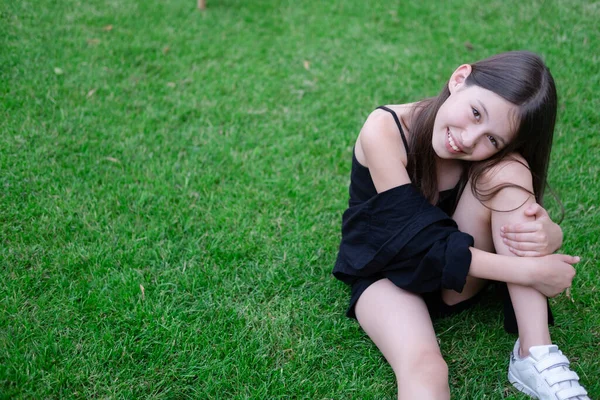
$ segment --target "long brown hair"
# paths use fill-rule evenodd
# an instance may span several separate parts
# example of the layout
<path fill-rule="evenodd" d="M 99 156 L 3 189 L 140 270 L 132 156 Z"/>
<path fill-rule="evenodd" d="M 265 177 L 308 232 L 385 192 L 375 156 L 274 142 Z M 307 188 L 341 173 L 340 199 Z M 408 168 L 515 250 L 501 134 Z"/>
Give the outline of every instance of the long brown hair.
<path fill-rule="evenodd" d="M 527 162 L 533 178 L 534 195 L 538 203 L 542 205 L 552 144 L 557 108 L 557 95 L 554 80 L 549 70 L 538 55 L 525 51 L 515 51 L 499 54 L 472 64 L 472 70 L 465 81 L 466 86 L 476 85 L 493 92 L 518 107 L 516 118 L 518 122 L 515 138 L 505 147 L 487 160 L 474 163 L 469 163 L 462 180 L 463 186 L 469 178 L 472 183 L 473 194 L 482 202 L 489 199 L 506 186 L 521 187 L 513 184 L 504 184 L 485 192 L 479 191 L 477 183 L 484 173 L 512 153 L 519 153 Z M 442 91 L 437 97 L 426 99 L 418 103 L 413 111 L 407 170 L 413 182 L 430 202 L 435 202 L 438 195 L 436 163 L 436 155 L 431 144 L 435 119 L 440 106 L 451 96 L 447 82 Z"/>

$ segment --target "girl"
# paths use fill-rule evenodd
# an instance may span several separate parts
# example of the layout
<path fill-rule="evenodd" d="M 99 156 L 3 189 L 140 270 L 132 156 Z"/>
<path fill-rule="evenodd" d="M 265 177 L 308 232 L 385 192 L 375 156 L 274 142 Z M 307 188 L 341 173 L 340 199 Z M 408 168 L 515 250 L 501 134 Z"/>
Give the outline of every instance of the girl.
<path fill-rule="evenodd" d="M 571 285 L 579 258 L 553 253 L 562 243 L 562 233 L 536 202 L 541 204 L 547 173 L 557 107 L 556 89 L 550 72 L 538 56 L 528 52 L 509 52 L 457 68 L 439 96 L 414 103 L 381 107 L 368 117 L 355 144 L 352 165 L 349 207 L 343 215 L 342 239 L 333 275 L 352 286 L 348 316 L 355 317 L 389 362 L 396 376 L 399 399 L 446 399 L 450 397 L 447 365 L 442 358 L 429 314 L 446 314 L 461 310 L 473 303 L 488 281 L 506 282 L 519 334 L 510 359 L 508 378 L 518 390 L 540 399 L 589 399 L 576 374 L 568 368 L 568 361 L 550 340 L 547 297 L 555 296 Z M 521 231 L 504 226 L 514 222 L 521 223 Z"/>

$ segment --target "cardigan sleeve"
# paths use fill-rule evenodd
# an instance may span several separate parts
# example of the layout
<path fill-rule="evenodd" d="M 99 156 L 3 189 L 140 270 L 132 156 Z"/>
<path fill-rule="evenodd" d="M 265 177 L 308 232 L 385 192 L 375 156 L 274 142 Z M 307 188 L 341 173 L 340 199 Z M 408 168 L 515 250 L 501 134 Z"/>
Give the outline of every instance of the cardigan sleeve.
<path fill-rule="evenodd" d="M 455 222 L 440 209 L 430 204 L 412 184 L 406 184 L 380 193 L 363 203 L 348 208 L 343 216 L 341 243 L 333 273 L 336 278 L 350 284 L 360 277 L 385 276 L 398 286 L 417 293 L 423 293 L 445 288 L 460 292 L 465 284 L 471 261 L 471 253 L 469 248 L 474 242 L 470 235 L 460 232 Z"/>

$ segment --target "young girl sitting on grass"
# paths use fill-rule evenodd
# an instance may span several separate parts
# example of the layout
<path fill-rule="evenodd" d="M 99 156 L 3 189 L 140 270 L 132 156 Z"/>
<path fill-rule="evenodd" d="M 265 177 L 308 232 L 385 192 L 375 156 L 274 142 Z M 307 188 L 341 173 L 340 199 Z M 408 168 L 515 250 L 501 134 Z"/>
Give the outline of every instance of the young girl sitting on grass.
<path fill-rule="evenodd" d="M 511 331 L 511 314 L 519 335 L 510 358 L 508 378 L 518 390 L 540 399 L 589 399 L 567 359 L 551 341 L 548 326 L 550 317 L 547 298 L 557 295 L 571 285 L 578 257 L 553 254 L 561 245 L 563 233 L 540 206 L 545 186 L 557 107 L 556 89 L 550 72 L 538 56 L 528 52 L 509 52 L 457 68 L 439 96 L 414 103 L 381 107 L 368 116 L 355 144 L 352 165 L 349 207 L 343 215 L 342 239 L 333 275 L 352 286 L 348 316 L 355 317 L 389 362 L 396 376 L 400 400 L 449 399 L 448 367 L 442 357 L 431 321 L 431 314 L 450 314 L 474 304 L 478 293 L 492 281 L 505 282 L 511 299 L 504 326 Z"/>

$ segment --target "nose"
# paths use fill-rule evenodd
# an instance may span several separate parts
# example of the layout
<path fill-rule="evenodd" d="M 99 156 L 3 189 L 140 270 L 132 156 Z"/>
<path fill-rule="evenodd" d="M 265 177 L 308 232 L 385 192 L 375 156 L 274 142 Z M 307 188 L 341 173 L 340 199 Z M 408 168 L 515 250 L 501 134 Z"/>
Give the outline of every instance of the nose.
<path fill-rule="evenodd" d="M 464 130 L 461 134 L 462 144 L 464 148 L 470 149 L 474 147 L 482 136 L 484 135 L 484 131 L 482 129 L 473 128 Z"/>

